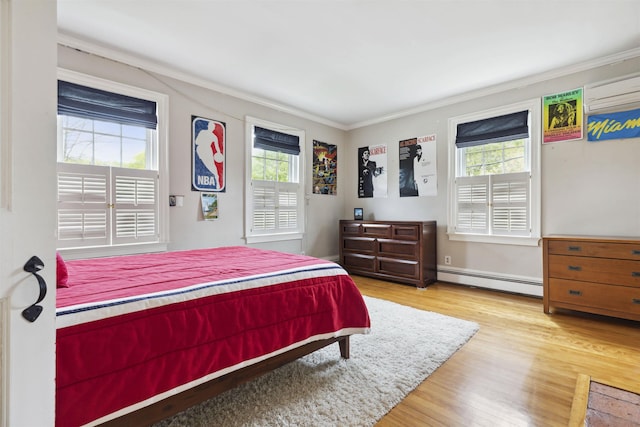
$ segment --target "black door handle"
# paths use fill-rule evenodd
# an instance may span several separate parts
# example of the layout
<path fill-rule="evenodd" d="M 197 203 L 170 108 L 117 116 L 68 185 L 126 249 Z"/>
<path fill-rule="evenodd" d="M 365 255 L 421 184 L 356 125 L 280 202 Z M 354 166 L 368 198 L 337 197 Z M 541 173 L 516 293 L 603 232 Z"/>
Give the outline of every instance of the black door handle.
<path fill-rule="evenodd" d="M 25 271 L 33 274 L 37 279 L 39 287 L 39 296 L 35 303 L 28 307 L 22 311 L 22 316 L 30 322 L 34 322 L 38 318 L 44 308 L 38 304 L 45 298 L 47 290 L 47 285 L 44 279 L 36 273 L 44 268 L 44 263 L 36 256 L 32 256 L 23 267 Z"/>

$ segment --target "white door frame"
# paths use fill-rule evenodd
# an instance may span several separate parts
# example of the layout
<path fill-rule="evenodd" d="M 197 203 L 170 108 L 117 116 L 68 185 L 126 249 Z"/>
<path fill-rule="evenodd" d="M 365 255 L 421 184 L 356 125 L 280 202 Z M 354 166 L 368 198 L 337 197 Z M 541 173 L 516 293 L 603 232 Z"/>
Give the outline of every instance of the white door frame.
<path fill-rule="evenodd" d="M 55 232 L 56 101 L 57 31 L 56 12 L 56 0 L 0 0 L 0 233 L 2 240 L 0 247 L 0 427 L 54 426 L 55 421 Z M 24 265 L 35 254 L 45 265 L 38 273 L 48 285 L 47 294 L 41 302 L 42 312 L 33 323 L 22 317 L 23 310 L 35 302 L 39 294 L 38 279 L 32 274 L 24 271 Z"/>

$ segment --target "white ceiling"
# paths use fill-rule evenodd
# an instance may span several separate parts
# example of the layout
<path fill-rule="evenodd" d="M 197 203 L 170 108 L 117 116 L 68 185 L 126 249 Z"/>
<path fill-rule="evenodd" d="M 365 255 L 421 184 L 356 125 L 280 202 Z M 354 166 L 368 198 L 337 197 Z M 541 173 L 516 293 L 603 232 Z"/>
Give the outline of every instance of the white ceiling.
<path fill-rule="evenodd" d="M 347 129 L 373 122 L 491 86 L 622 54 L 640 56 L 640 0 L 121 0 L 57 0 L 60 42 L 109 55 L 130 63 L 207 83 L 226 92 L 278 106 Z"/>

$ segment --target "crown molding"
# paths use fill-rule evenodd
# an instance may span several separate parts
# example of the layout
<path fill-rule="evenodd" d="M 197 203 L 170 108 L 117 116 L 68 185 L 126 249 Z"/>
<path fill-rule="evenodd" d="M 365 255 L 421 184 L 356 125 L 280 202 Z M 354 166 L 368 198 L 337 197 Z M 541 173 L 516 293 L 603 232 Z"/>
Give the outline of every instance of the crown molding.
<path fill-rule="evenodd" d="M 245 92 L 204 79 L 195 76 L 158 63 L 129 54 L 75 37 L 71 35 L 58 32 L 58 44 L 67 47 L 144 70 L 208 89 L 249 102 L 299 117 L 342 130 L 348 130 L 346 125 L 309 113 L 305 111 Z"/>
<path fill-rule="evenodd" d="M 537 74 L 448 97 L 421 105 L 417 107 L 400 111 L 368 120 L 350 124 L 339 123 L 280 103 L 210 81 L 136 56 L 124 53 L 116 49 L 109 48 L 63 33 L 58 33 L 58 44 L 158 74 L 215 91 L 220 93 L 332 127 L 344 131 L 348 131 L 404 117 L 506 91 L 523 87 L 599 67 L 640 57 L 640 48 L 633 49 Z"/>
<path fill-rule="evenodd" d="M 636 48 L 607 56 L 583 62 L 514 80 L 448 97 L 418 106 L 414 108 L 401 111 L 374 119 L 356 123 L 349 125 L 347 130 L 351 130 L 376 124 L 455 104 L 502 92 L 509 90 L 521 88 L 534 84 L 566 76 L 572 74 L 603 66 L 609 65 L 640 57 L 640 48 Z"/>

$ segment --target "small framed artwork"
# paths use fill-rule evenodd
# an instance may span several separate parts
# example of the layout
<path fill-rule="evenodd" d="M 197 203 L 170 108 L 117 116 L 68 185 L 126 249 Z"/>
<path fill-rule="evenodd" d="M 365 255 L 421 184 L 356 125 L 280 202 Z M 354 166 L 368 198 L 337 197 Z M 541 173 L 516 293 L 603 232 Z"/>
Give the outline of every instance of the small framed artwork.
<path fill-rule="evenodd" d="M 201 195 L 202 214 L 205 221 L 214 220 L 218 218 L 218 204 L 217 195 L 212 193 L 200 193 Z"/>
<path fill-rule="evenodd" d="M 363 208 L 354 208 L 354 220 L 362 220 L 363 218 Z"/>

